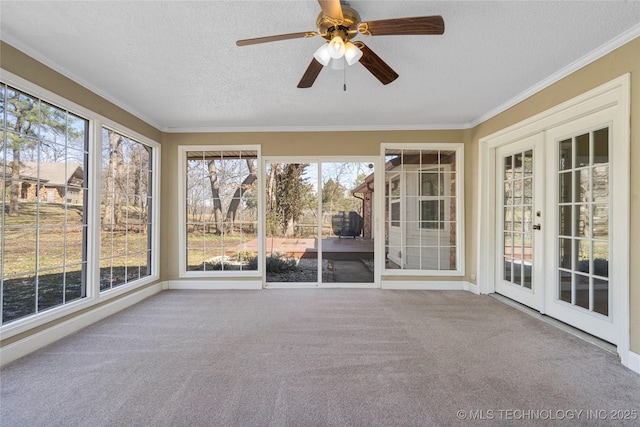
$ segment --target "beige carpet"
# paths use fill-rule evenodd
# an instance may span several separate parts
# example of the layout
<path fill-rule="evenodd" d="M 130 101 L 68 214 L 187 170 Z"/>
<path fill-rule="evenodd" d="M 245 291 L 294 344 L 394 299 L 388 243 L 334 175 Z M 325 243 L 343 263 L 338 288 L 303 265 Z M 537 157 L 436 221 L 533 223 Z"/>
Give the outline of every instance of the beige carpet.
<path fill-rule="evenodd" d="M 640 411 L 640 376 L 621 366 L 617 356 L 491 298 L 453 291 L 332 290 L 196 291 L 166 291 L 5 367 L 0 373 L 1 426 L 350 426 L 511 425 L 550 424 L 565 425 L 638 425 L 638 420 L 620 423 L 611 419 L 619 411 Z"/>

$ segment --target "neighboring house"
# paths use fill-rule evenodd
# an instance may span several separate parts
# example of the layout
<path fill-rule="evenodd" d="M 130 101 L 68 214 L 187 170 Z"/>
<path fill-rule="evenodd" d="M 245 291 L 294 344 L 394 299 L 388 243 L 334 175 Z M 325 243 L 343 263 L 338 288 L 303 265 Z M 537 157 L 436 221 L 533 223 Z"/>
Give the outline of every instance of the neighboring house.
<path fill-rule="evenodd" d="M 422 265 L 437 269 L 440 258 L 449 259 L 450 268 L 455 267 L 455 180 L 452 173 L 452 164 L 439 162 L 437 151 L 431 154 L 397 156 L 385 163 L 385 221 L 388 225 L 385 235 L 386 259 L 398 267 L 407 268 L 418 268 Z M 374 174 L 370 174 L 352 193 L 363 194 L 363 216 L 364 220 L 363 237 L 371 239 L 374 221 L 373 197 L 374 189 Z M 443 252 L 439 255 L 432 251 L 422 251 L 414 253 L 413 249 L 421 246 L 440 247 Z"/>
<path fill-rule="evenodd" d="M 362 236 L 367 239 L 372 239 L 373 237 L 374 209 L 373 210 L 374 202 L 373 198 L 374 186 L 374 174 L 372 173 L 366 177 L 364 182 L 359 185 L 350 192 L 354 195 L 362 193 L 362 197 L 355 196 L 362 199 L 362 216 L 364 221 L 363 226 Z"/>
<path fill-rule="evenodd" d="M 19 198 L 21 201 L 32 202 L 37 201 L 49 203 L 57 203 L 82 204 L 84 196 L 83 191 L 84 177 L 84 173 L 80 165 L 75 163 L 40 163 L 38 171 L 38 164 L 34 162 L 24 162 L 20 172 L 19 193 Z M 2 184 L 9 186 L 8 182 Z"/>

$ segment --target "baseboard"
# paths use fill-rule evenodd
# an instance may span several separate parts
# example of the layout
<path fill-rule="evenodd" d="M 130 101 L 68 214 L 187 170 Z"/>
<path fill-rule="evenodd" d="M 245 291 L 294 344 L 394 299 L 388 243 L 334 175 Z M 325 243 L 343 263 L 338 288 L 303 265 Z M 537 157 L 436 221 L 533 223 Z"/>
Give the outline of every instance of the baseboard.
<path fill-rule="evenodd" d="M 168 282 L 168 289 L 191 290 L 249 290 L 262 289 L 262 280 L 181 280 L 172 280 Z"/>
<path fill-rule="evenodd" d="M 149 297 L 162 291 L 164 284 L 160 282 L 136 292 L 100 306 L 89 311 L 36 333 L 25 338 L 0 348 L 0 367 L 41 348 L 53 343 L 94 323 L 131 306 Z"/>
<path fill-rule="evenodd" d="M 466 290 L 463 281 L 383 281 L 381 283 L 381 289 L 404 290 Z"/>
<path fill-rule="evenodd" d="M 479 286 L 476 284 L 466 281 L 464 281 L 463 284 L 463 290 L 468 291 L 477 295 L 481 294 L 480 293 Z"/>
<path fill-rule="evenodd" d="M 636 373 L 640 374 L 640 354 L 635 353 L 631 351 L 628 352 L 628 357 L 627 361 L 628 363 L 627 367 Z"/>

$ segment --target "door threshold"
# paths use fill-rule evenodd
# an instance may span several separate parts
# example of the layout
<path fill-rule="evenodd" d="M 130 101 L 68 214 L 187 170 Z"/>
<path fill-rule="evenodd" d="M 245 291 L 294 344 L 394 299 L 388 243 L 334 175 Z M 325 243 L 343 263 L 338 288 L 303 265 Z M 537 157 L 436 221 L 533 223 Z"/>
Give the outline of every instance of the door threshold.
<path fill-rule="evenodd" d="M 378 284 L 372 283 L 314 283 L 280 282 L 271 282 L 264 285 L 264 289 L 308 289 L 312 288 L 317 289 L 375 289 L 381 288 Z"/>
<path fill-rule="evenodd" d="M 535 310 L 499 294 L 491 293 L 489 296 L 518 310 L 566 332 L 574 336 L 599 347 L 609 352 L 618 355 L 617 346 L 583 331 L 558 320 L 542 314 Z"/>

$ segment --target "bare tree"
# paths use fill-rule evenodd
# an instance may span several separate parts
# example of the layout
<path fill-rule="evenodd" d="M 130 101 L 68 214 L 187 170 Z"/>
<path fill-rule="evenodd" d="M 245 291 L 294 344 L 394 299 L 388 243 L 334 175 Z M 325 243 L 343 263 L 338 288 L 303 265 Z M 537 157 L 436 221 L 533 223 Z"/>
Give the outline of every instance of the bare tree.
<path fill-rule="evenodd" d="M 246 162 L 249 172 L 240 185 L 235 191 L 229 204 L 226 215 L 225 222 L 227 225 L 225 232 L 231 233 L 233 229 L 233 224 L 235 223 L 237 210 L 239 206 L 241 198 L 245 193 L 257 179 L 257 172 L 254 160 L 250 159 L 246 159 Z"/>
<path fill-rule="evenodd" d="M 104 182 L 105 186 L 105 193 L 104 200 L 105 206 L 102 224 L 112 224 L 114 227 L 120 223 L 122 214 L 120 198 L 125 186 L 122 180 L 126 180 L 123 148 L 124 138 L 116 132 L 108 131 L 108 139 L 109 143 L 108 154 L 108 165 Z"/>

